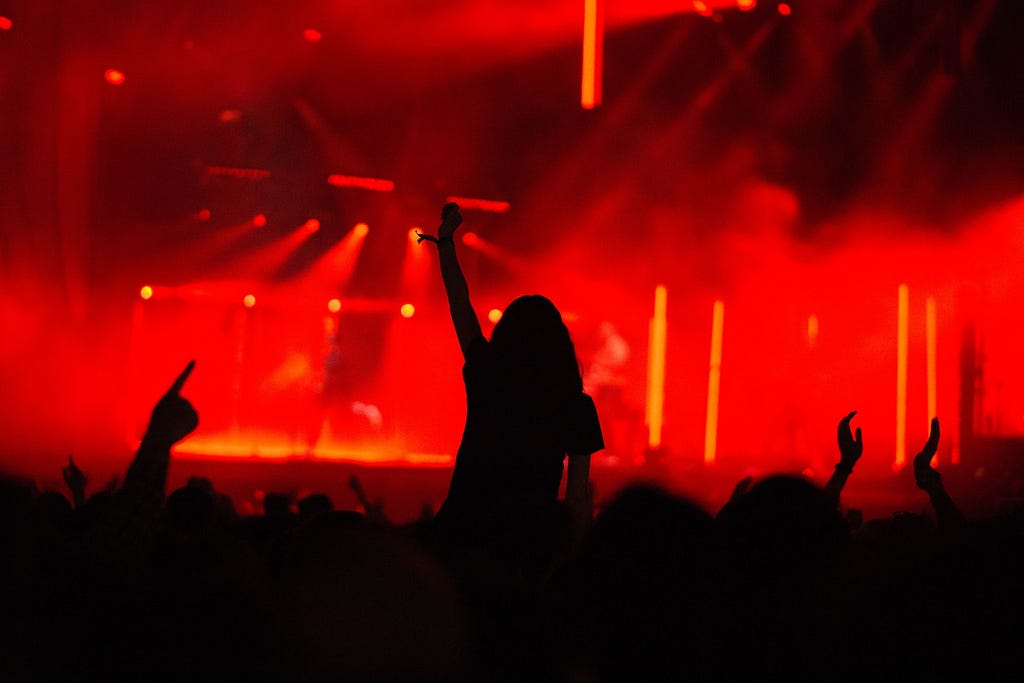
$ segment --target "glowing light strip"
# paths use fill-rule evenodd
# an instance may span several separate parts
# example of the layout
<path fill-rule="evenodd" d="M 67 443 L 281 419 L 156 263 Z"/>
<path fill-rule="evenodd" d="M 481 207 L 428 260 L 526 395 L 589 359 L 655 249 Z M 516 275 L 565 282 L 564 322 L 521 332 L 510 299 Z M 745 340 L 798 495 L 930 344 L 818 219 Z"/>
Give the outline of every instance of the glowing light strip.
<path fill-rule="evenodd" d="M 724 301 L 718 300 L 714 302 L 709 373 L 707 415 L 705 439 L 704 461 L 706 465 L 714 464 L 716 457 L 718 412 L 719 412 L 720 385 L 724 323 Z"/>
<path fill-rule="evenodd" d="M 330 174 L 327 179 L 328 184 L 335 187 L 344 187 L 362 189 L 373 191 L 388 192 L 394 190 L 395 184 L 392 180 L 336 174 Z"/>
<path fill-rule="evenodd" d="M 460 209 L 473 209 L 487 212 L 498 213 L 507 213 L 511 209 L 510 202 L 466 197 L 450 196 L 445 199 L 446 203 L 454 202 L 459 204 Z"/>
<path fill-rule="evenodd" d="M 907 285 L 901 284 L 898 289 L 897 366 L 896 409 L 896 439 L 894 469 L 900 469 L 906 465 L 906 431 L 907 397 L 908 334 L 909 292 Z"/>
<path fill-rule="evenodd" d="M 648 445 L 652 450 L 661 447 L 664 406 L 664 393 L 667 323 L 667 288 L 663 285 L 658 285 L 655 290 L 654 314 L 650 323 L 646 421 L 648 428 Z"/>
<path fill-rule="evenodd" d="M 583 42 L 581 88 L 581 106 L 585 109 L 590 110 L 601 104 L 602 56 L 603 12 L 602 0 L 584 0 Z"/>
<path fill-rule="evenodd" d="M 260 180 L 268 178 L 272 175 L 269 170 L 261 169 L 243 168 L 219 166 L 207 166 L 203 169 L 206 175 L 235 177 L 234 178 L 253 180 Z"/>
<path fill-rule="evenodd" d="M 935 298 L 929 297 L 926 301 L 926 328 L 927 362 L 927 375 L 928 425 L 930 430 L 931 419 L 937 416 L 937 310 Z M 933 467 L 938 465 L 938 458 L 936 454 L 932 462 Z"/>

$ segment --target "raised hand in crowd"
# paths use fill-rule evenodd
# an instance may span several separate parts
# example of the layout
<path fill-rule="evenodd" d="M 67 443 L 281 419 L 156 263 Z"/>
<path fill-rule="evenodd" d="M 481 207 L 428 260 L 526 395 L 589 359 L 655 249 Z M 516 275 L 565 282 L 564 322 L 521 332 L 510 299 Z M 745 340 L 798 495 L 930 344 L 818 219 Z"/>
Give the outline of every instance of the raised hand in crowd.
<path fill-rule="evenodd" d="M 840 455 L 840 460 L 824 489 L 825 493 L 838 505 L 841 492 L 855 465 L 863 453 L 862 428 L 856 428 L 855 432 L 851 430 L 851 422 L 858 412 L 852 411 L 839 421 L 837 432 L 837 439 Z"/>
<path fill-rule="evenodd" d="M 127 472 L 121 493 L 138 505 L 147 507 L 151 514 L 162 504 L 165 491 L 171 446 L 184 438 L 198 427 L 198 415 L 190 402 L 181 395 L 181 391 L 195 367 L 195 360 L 189 362 L 167 391 L 154 406 L 149 425 L 134 459 Z"/>
<path fill-rule="evenodd" d="M 179 441 L 196 429 L 198 425 L 198 415 L 189 401 L 181 396 L 181 391 L 195 367 L 195 360 L 189 363 L 154 407 L 145 438 L 152 440 L 155 444 L 170 446 Z"/>
<path fill-rule="evenodd" d="M 932 505 L 936 513 L 939 528 L 943 530 L 957 529 L 965 523 L 965 518 L 945 489 L 939 472 L 932 467 L 931 462 L 937 452 L 940 434 L 939 418 L 933 418 L 931 422 L 929 437 L 923 448 L 915 457 L 913 463 L 915 481 L 918 487 L 928 494 Z"/>
<path fill-rule="evenodd" d="M 87 475 L 73 462 L 73 456 L 69 455 L 68 461 L 68 465 L 62 468 L 63 480 L 71 493 L 73 502 L 76 509 L 80 509 L 85 503 L 85 493 L 87 481 Z"/>
<path fill-rule="evenodd" d="M 377 524 L 391 525 L 390 521 L 384 512 L 384 505 L 383 500 L 379 499 L 375 502 L 371 502 L 366 494 L 361 482 L 356 474 L 352 474 L 349 481 L 349 486 L 357 498 L 360 504 L 364 509 L 366 519 Z"/>

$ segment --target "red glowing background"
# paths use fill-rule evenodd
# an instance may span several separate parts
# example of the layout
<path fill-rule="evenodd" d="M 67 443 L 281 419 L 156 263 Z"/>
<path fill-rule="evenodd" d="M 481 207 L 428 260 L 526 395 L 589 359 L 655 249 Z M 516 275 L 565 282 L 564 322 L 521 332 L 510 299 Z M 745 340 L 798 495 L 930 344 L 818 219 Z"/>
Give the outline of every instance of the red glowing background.
<path fill-rule="evenodd" d="M 319 459 L 445 469 L 457 446 L 465 411 L 458 350 L 430 244 L 415 244 L 413 229 L 431 232 L 444 201 L 460 201 L 467 219 L 461 252 L 477 311 L 488 332 L 509 300 L 522 293 L 544 292 L 565 314 L 606 430 L 605 466 L 629 470 L 651 456 L 680 468 L 787 469 L 825 476 L 835 458 L 835 422 L 854 408 L 868 444 L 863 469 L 879 478 L 890 476 L 902 444 L 911 455 L 926 436 L 931 411 L 944 418 L 940 467 L 981 462 L 969 439 L 1024 437 L 1024 364 L 1019 353 L 1024 217 L 1022 56 L 1015 46 L 1024 13 L 1012 0 L 921 3 L 909 0 L 735 1 L 356 2 L 70 2 L 15 0 L 0 6 L 0 204 L 3 208 L 0 289 L 1 468 L 52 480 L 69 451 L 91 457 L 96 472 L 122 470 L 154 401 L 189 358 L 198 362 L 184 394 L 198 407 L 202 426 L 177 452 L 191 458 Z M 657 393 L 658 450 L 650 452 L 655 290 L 664 285 L 664 385 Z M 713 336 L 715 302 L 721 302 L 721 329 Z M 705 465 L 712 421 L 714 464 Z"/>

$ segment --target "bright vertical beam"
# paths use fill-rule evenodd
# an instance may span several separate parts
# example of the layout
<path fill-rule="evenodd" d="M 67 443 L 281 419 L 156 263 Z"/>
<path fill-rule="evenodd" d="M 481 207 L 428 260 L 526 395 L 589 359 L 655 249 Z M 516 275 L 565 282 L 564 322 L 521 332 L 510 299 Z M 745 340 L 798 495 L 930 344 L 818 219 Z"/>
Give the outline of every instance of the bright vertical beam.
<path fill-rule="evenodd" d="M 714 302 L 709 370 L 707 417 L 705 435 L 704 461 L 706 465 L 713 464 L 716 458 L 718 413 L 719 407 L 720 385 L 724 323 L 724 302 L 719 300 Z"/>
<path fill-rule="evenodd" d="M 585 109 L 590 110 L 601 104 L 601 90 L 603 46 L 603 0 L 584 0 L 583 43 L 583 55 L 581 93 L 581 106 Z"/>
<path fill-rule="evenodd" d="M 661 447 L 664 406 L 664 392 L 667 326 L 667 288 L 663 285 L 658 285 L 655 290 L 654 314 L 650 322 L 649 343 L 646 423 L 648 427 L 648 445 L 651 450 Z"/>
<path fill-rule="evenodd" d="M 929 430 L 933 418 L 937 417 L 937 310 L 935 298 L 929 297 L 926 301 L 926 328 L 927 362 L 927 398 L 928 404 L 927 409 Z M 937 454 L 933 459 L 932 466 L 938 466 Z"/>
<path fill-rule="evenodd" d="M 896 407 L 896 439 L 894 469 L 901 469 L 906 463 L 906 431 L 907 397 L 908 334 L 909 298 L 909 290 L 906 284 L 901 284 L 898 289 L 897 366 Z"/>

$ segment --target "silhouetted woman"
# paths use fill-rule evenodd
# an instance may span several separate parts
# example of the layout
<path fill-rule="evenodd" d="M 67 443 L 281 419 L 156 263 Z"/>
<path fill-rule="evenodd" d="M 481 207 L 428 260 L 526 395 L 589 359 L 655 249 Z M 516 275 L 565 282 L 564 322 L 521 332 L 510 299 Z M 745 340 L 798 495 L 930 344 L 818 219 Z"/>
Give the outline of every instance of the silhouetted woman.
<path fill-rule="evenodd" d="M 460 348 L 465 360 L 463 372 L 467 395 L 467 418 L 447 498 L 437 517 L 438 525 L 450 535 L 472 542 L 475 537 L 504 532 L 520 515 L 525 526 L 556 506 L 564 462 L 568 454 L 566 501 L 577 530 L 589 520 L 589 455 L 605 447 L 593 400 L 584 391 L 573 342 L 557 308 L 542 295 L 523 296 L 511 302 L 496 325 L 490 341 L 486 340 L 470 301 L 468 287 L 458 262 L 452 235 L 463 220 L 455 203 L 445 205 L 437 237 L 419 236 L 437 244 L 442 275 Z"/>

